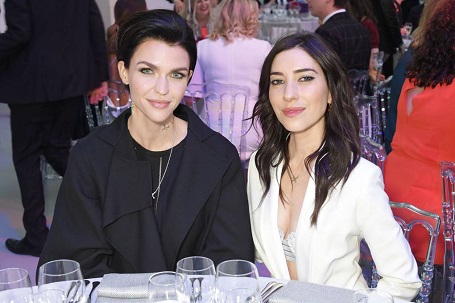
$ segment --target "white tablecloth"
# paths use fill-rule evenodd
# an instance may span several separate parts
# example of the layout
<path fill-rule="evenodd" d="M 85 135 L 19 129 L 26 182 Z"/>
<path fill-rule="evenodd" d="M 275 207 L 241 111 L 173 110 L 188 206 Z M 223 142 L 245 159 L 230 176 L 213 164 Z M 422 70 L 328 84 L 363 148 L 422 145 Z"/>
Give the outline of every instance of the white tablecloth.
<path fill-rule="evenodd" d="M 280 38 L 285 35 L 298 32 L 307 31 L 314 32 L 317 28 L 319 26 L 317 18 L 310 16 L 305 17 L 295 18 L 288 17 L 284 18 L 263 18 L 260 20 L 261 30 L 259 37 L 261 39 L 266 40 L 273 44 Z"/>

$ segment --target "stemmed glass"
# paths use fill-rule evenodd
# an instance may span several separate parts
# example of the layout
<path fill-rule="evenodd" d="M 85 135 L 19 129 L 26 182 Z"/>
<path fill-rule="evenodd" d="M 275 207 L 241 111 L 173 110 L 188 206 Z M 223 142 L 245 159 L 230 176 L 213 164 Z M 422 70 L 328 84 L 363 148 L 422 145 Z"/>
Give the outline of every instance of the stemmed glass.
<path fill-rule="evenodd" d="M 0 303 L 33 303 L 33 292 L 30 278 L 27 271 L 25 269 L 17 268 L 9 268 L 0 270 Z"/>
<path fill-rule="evenodd" d="M 406 22 L 404 25 L 405 33 L 408 38 L 410 36 L 412 31 L 413 25 L 411 22 Z"/>
<path fill-rule="evenodd" d="M 259 289 L 258 272 L 255 264 L 244 260 L 229 260 L 219 264 L 217 267 L 216 276 L 217 298 L 217 302 L 222 303 L 246 303 L 261 302 L 261 298 Z"/>
<path fill-rule="evenodd" d="M 394 300 L 392 295 L 385 291 L 380 289 L 374 288 L 366 288 L 368 289 L 363 289 L 355 291 L 353 295 L 353 303 L 394 303 Z"/>
<path fill-rule="evenodd" d="M 200 256 L 193 256 L 182 259 L 177 262 L 176 272 L 182 274 L 184 278 L 183 283 L 176 285 L 177 292 L 180 302 L 188 302 L 192 303 L 199 302 L 213 302 L 215 293 L 215 269 L 213 261 L 208 258 Z"/>
<path fill-rule="evenodd" d="M 183 279 L 183 275 L 172 271 L 156 272 L 150 276 L 148 286 L 148 301 L 153 303 L 158 302 L 179 302 L 177 297 L 176 286 L 182 284 Z"/>
<path fill-rule="evenodd" d="M 403 42 L 404 50 L 406 51 L 409 47 L 412 41 L 411 34 L 411 33 L 413 26 L 411 22 L 406 22 L 404 25 L 405 35 L 403 38 Z"/>
<path fill-rule="evenodd" d="M 81 272 L 79 263 L 72 260 L 60 259 L 62 260 L 57 260 L 51 261 L 40 266 L 38 276 L 38 291 L 41 292 L 46 290 L 55 289 L 61 290 L 66 298 L 66 302 L 72 302 L 85 303 L 87 300 L 85 293 L 85 283 Z"/>

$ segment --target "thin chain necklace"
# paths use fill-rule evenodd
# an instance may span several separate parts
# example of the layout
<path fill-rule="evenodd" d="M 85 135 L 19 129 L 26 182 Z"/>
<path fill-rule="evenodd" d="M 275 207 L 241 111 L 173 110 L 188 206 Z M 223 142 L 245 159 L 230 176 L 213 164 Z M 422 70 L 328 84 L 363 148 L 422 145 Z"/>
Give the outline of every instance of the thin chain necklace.
<path fill-rule="evenodd" d="M 289 173 L 290 179 L 292 183 L 296 183 L 297 180 L 300 176 L 301 175 L 295 176 L 293 173 L 291 168 L 289 167 L 288 171 Z"/>
<path fill-rule="evenodd" d="M 156 189 L 152 194 L 152 198 L 155 199 L 155 194 L 160 191 L 160 187 L 165 176 L 171 159 L 175 142 L 176 138 L 176 127 L 174 124 L 174 137 L 172 146 L 168 160 L 163 174 L 161 177 L 161 159 L 160 162 L 159 181 L 158 185 Z"/>

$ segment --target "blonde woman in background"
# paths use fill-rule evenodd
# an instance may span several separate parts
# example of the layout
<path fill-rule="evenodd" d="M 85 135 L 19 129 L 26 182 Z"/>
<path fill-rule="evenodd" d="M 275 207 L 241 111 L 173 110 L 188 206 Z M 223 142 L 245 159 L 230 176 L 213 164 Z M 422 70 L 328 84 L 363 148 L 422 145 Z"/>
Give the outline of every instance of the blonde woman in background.
<path fill-rule="evenodd" d="M 250 92 L 248 107 L 250 116 L 258 95 L 258 86 L 261 68 L 265 58 L 271 49 L 271 44 L 267 41 L 256 39 L 259 28 L 258 13 L 258 4 L 253 0 L 223 0 L 218 6 L 216 11 L 214 29 L 210 38 L 199 42 L 197 46 L 198 50 L 198 59 L 194 74 L 189 86 L 190 91 L 202 83 L 214 81 L 225 84 L 232 84 L 249 87 Z M 247 146 L 245 155 L 241 155 L 241 160 L 248 160 L 251 154 L 259 145 L 262 134 L 251 128 L 246 136 Z M 238 120 L 242 117 L 243 108 L 238 114 Z M 234 134 L 239 134 L 240 130 L 234 130 Z M 241 140 L 238 136 L 235 140 Z"/>
<path fill-rule="evenodd" d="M 212 30 L 213 24 L 213 14 L 214 3 L 218 0 L 184 0 L 183 11 L 179 14 L 186 19 L 190 26 L 193 30 L 197 41 L 203 40 L 209 36 Z"/>

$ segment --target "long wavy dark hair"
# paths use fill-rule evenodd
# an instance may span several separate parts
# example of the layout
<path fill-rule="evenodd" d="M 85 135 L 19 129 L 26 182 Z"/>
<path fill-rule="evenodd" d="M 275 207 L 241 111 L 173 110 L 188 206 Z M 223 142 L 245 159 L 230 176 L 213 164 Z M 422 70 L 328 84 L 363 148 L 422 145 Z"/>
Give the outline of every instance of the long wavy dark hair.
<path fill-rule="evenodd" d="M 300 48 L 311 56 L 320 66 L 324 74 L 332 99 L 331 109 L 325 112 L 325 131 L 322 143 L 315 152 L 308 156 L 305 160 L 306 169 L 311 172 L 310 163 L 315 162 L 314 177 L 316 185 L 315 207 L 311 217 L 311 224 L 316 225 L 319 212 L 327 197 L 333 189 L 340 181 L 344 183 L 360 159 L 359 123 L 352 100 L 352 93 L 347 73 L 337 54 L 320 38 L 316 34 L 305 32 L 288 36 L 279 40 L 274 46 L 266 58 L 262 68 L 259 86 L 259 98 L 254 107 L 252 118 L 259 121 L 262 127 L 264 135 L 256 155 L 255 162 L 264 189 L 263 200 L 270 188 L 271 178 L 271 166 L 276 167 L 283 161 L 283 169 L 279 181 L 289 167 L 290 160 L 287 137 L 289 133 L 279 121 L 274 112 L 269 99 L 270 76 L 272 63 L 278 54 L 289 49 Z M 287 203 L 283 192 L 280 187 L 280 197 L 283 203 Z"/>
<path fill-rule="evenodd" d="M 407 67 L 406 77 L 414 81 L 415 85 L 422 87 L 429 87 L 433 88 L 438 85 L 451 84 L 455 76 L 455 0 L 438 0 L 437 6 L 434 11 L 429 21 L 424 29 L 423 41 L 415 48 L 411 61 Z"/>

